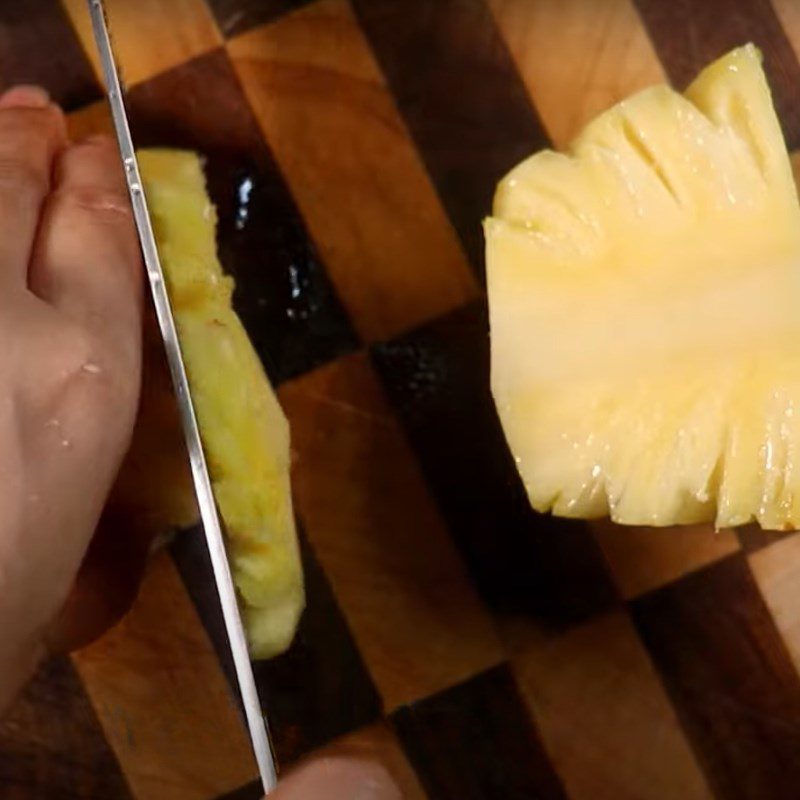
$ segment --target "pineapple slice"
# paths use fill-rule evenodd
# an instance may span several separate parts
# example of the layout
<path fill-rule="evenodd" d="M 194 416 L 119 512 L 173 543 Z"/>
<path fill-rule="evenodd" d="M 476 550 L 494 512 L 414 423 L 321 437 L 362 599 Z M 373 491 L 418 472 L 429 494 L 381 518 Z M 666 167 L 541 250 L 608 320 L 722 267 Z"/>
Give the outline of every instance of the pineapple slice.
<path fill-rule="evenodd" d="M 503 428 L 534 509 L 564 516 L 590 518 L 608 515 L 619 524 L 663 526 L 712 520 L 721 528 L 757 521 L 767 529 L 795 529 L 800 520 L 800 210 L 790 164 L 757 49 L 747 44 L 708 66 L 682 96 L 666 86 L 653 87 L 625 100 L 590 123 L 563 155 L 545 150 L 513 169 L 498 186 L 492 215 L 485 223 L 492 350 L 492 390 Z"/>
<path fill-rule="evenodd" d="M 288 424 L 244 328 L 231 306 L 233 280 L 224 274 L 216 254 L 214 209 L 208 198 L 200 160 L 195 153 L 166 150 L 140 151 L 139 160 L 202 437 L 217 502 L 226 527 L 228 550 L 253 657 L 266 658 L 285 650 L 292 640 L 304 603 L 303 575 L 292 509 L 289 474 L 290 460 Z"/>
<path fill-rule="evenodd" d="M 208 197 L 201 165 L 197 156 L 190 152 L 162 150 L 145 150 L 141 155 L 143 161 L 140 165 L 147 190 L 147 197 L 160 256 L 168 284 L 171 301 L 177 310 L 209 303 L 229 304 L 233 288 L 233 279 L 225 275 L 216 254 L 216 212 Z"/>

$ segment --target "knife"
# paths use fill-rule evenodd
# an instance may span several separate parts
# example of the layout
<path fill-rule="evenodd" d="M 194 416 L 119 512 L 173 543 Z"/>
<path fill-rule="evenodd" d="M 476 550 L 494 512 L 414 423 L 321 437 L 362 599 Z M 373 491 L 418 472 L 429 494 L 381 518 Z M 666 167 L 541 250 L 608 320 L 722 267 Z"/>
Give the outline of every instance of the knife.
<path fill-rule="evenodd" d="M 112 49 L 103 0 L 88 0 L 94 37 L 101 59 L 110 106 L 145 266 L 164 344 L 189 456 L 193 480 L 208 548 L 252 745 L 264 790 L 268 795 L 276 786 L 276 769 L 266 721 L 261 708 L 224 542 L 222 528 L 213 492 L 174 319 L 166 287 L 126 113 L 118 70 Z"/>

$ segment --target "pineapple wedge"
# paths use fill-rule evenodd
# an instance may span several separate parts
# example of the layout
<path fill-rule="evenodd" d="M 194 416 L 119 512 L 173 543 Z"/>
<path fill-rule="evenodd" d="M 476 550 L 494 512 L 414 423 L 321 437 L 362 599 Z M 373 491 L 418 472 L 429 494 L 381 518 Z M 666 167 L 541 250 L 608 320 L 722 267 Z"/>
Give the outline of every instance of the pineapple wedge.
<path fill-rule="evenodd" d="M 492 360 L 492 389 L 500 419 L 534 509 L 562 516 L 592 518 L 608 515 L 621 524 L 662 526 L 713 520 L 719 528 L 755 522 L 768 529 L 793 529 L 800 524 L 800 210 L 790 164 L 757 49 L 747 44 L 707 67 L 683 95 L 661 85 L 623 101 L 591 122 L 564 153 L 540 152 L 513 169 L 498 186 L 492 216 L 485 221 Z"/>
<path fill-rule="evenodd" d="M 138 154 L 156 236 L 175 317 L 214 490 L 227 533 L 227 545 L 253 658 L 268 658 L 288 648 L 304 605 L 303 577 L 291 501 L 289 472 L 290 460 L 288 424 L 247 335 L 231 304 L 233 280 L 223 272 L 215 251 L 216 213 L 208 198 L 200 158 L 194 153 L 170 150 L 145 150 Z"/>

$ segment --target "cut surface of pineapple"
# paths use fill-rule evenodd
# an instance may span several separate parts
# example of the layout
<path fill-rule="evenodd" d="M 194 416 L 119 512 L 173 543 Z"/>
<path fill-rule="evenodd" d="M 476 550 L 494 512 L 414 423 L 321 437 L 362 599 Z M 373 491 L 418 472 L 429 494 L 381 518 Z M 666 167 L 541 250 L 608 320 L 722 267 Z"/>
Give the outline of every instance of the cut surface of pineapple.
<path fill-rule="evenodd" d="M 659 526 L 713 520 L 719 528 L 758 522 L 767 529 L 800 527 L 800 212 L 790 162 L 756 47 L 746 44 L 707 67 L 683 95 L 663 85 L 640 92 L 594 119 L 564 153 L 540 152 L 513 169 L 498 185 L 492 216 L 485 221 L 492 360 L 492 390 L 503 428 L 534 509 L 587 519 L 609 515 L 616 523 Z"/>
<path fill-rule="evenodd" d="M 303 576 L 290 494 L 290 453 L 288 424 L 251 342 L 231 304 L 233 281 L 225 275 L 217 257 L 215 237 L 216 214 L 207 194 L 201 161 L 196 153 L 171 150 L 142 150 L 138 155 L 144 183 L 214 491 L 226 531 L 227 547 L 251 650 L 254 658 L 270 658 L 290 645 L 304 604 Z"/>

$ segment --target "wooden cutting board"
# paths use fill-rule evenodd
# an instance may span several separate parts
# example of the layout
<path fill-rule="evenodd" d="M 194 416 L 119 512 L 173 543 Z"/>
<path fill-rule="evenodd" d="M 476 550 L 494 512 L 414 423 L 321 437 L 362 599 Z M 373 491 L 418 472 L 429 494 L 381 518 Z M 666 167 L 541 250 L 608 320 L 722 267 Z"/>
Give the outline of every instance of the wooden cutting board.
<path fill-rule="evenodd" d="M 383 759 L 415 800 L 797 800 L 800 787 L 800 537 L 690 529 L 655 531 L 553 521 L 530 512 L 503 441 L 487 390 L 488 346 L 480 225 L 498 178 L 521 158 L 546 145 L 563 146 L 588 118 L 631 91 L 667 78 L 682 87 L 706 61 L 749 39 L 761 46 L 790 149 L 800 145 L 800 2 L 759 0 L 250 0 L 109 1 L 138 144 L 192 147 L 206 154 L 211 191 L 220 211 L 220 254 L 238 283 L 237 306 L 278 390 L 293 428 L 295 498 L 307 568 L 308 608 L 292 651 L 255 671 L 283 765 L 330 741 Z M 153 560 L 134 611 L 104 639 L 79 653 L 47 663 L 0 727 L 0 797 L 165 800 L 259 797 L 254 767 L 235 701 L 204 546 L 196 531 L 183 534 Z M 1 83 L 41 82 L 65 105 L 75 134 L 109 128 L 82 0 L 1 0 L 0 13 Z"/>

